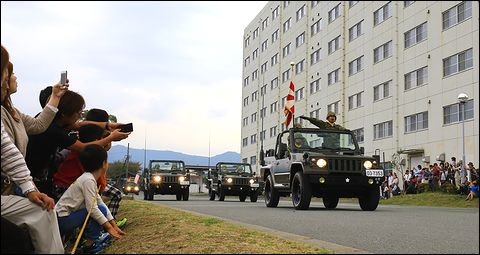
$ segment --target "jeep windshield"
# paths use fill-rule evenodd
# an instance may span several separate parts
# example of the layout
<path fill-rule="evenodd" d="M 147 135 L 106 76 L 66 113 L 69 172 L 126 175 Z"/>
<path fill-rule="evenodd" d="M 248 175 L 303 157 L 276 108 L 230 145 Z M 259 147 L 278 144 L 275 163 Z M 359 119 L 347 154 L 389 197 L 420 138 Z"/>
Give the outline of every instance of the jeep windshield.
<path fill-rule="evenodd" d="M 304 130 L 294 131 L 294 136 L 292 149 L 298 151 L 321 151 L 356 151 L 356 146 L 353 141 L 353 137 L 351 133 L 347 132 L 340 132 L 318 129 L 314 129 L 310 130 Z"/>
<path fill-rule="evenodd" d="M 218 166 L 220 171 L 225 174 L 240 175 L 251 175 L 252 173 L 251 167 L 250 165 L 234 164 L 221 164 Z"/>
<path fill-rule="evenodd" d="M 183 172 L 184 170 L 184 164 L 181 162 L 152 162 L 151 164 L 151 168 L 152 172 L 163 172 L 167 173 L 176 172 Z"/>

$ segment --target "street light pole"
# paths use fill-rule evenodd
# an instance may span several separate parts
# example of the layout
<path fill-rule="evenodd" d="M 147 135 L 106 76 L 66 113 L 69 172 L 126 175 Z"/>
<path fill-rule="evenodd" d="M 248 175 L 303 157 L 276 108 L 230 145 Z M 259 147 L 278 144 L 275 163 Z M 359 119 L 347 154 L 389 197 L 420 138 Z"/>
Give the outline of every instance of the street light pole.
<path fill-rule="evenodd" d="M 464 168 L 465 162 L 465 132 L 464 128 L 465 116 L 465 104 L 468 99 L 468 95 L 464 93 L 462 93 L 458 95 L 458 99 L 460 103 L 459 106 L 461 111 L 462 121 L 462 151 L 463 151 L 462 155 L 461 174 L 461 182 L 462 184 L 465 183 L 465 166 Z"/>

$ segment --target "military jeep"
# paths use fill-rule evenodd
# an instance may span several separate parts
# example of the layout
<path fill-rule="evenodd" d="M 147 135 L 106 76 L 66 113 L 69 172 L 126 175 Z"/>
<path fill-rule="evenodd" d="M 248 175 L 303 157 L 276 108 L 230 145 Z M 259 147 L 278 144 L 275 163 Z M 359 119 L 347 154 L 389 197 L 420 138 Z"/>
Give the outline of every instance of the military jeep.
<path fill-rule="evenodd" d="M 146 169 L 143 175 L 144 193 L 144 200 L 153 200 L 155 194 L 175 194 L 178 201 L 182 200 L 187 201 L 189 198 L 190 174 L 185 170 L 185 164 L 183 161 L 169 160 L 150 160 L 148 169 Z"/>
<path fill-rule="evenodd" d="M 244 202 L 247 196 L 249 196 L 251 202 L 256 202 L 258 198 L 258 192 L 259 184 L 257 176 L 256 178 L 256 173 L 252 172 L 251 165 L 243 163 L 236 163 L 220 162 L 216 164 L 216 168 L 208 172 L 208 187 L 210 200 L 215 200 L 216 195 L 218 195 L 220 201 L 224 201 L 226 196 L 239 196 L 239 201 Z"/>
<path fill-rule="evenodd" d="M 337 207 L 339 198 L 359 198 L 360 209 L 371 212 L 377 208 L 380 196 L 379 188 L 384 179 L 384 170 L 379 167 L 379 154 L 371 157 L 364 156 L 364 147 L 359 147 L 353 133 L 348 130 L 343 131 L 327 129 L 309 128 L 291 128 L 278 135 L 275 148 L 267 151 L 264 159 L 260 158 L 261 164 L 260 174 L 265 183 L 264 190 L 266 207 L 277 207 L 280 196 L 291 196 L 294 208 L 298 210 L 305 210 L 309 208 L 312 196 L 322 197 L 324 206 L 328 209 L 333 209 Z"/>

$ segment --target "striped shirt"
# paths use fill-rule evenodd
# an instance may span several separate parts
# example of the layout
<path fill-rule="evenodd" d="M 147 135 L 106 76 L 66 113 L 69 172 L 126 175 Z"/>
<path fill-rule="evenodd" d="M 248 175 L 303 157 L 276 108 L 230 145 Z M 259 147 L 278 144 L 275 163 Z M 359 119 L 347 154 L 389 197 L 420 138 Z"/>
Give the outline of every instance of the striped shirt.
<path fill-rule="evenodd" d="M 18 149 L 14 144 L 8 135 L 4 128 L 3 122 L 1 122 L 1 171 L 6 175 L 19 186 L 22 190 L 24 192 L 35 188 L 35 186 L 30 175 L 30 170 L 28 169 L 23 156 Z"/>

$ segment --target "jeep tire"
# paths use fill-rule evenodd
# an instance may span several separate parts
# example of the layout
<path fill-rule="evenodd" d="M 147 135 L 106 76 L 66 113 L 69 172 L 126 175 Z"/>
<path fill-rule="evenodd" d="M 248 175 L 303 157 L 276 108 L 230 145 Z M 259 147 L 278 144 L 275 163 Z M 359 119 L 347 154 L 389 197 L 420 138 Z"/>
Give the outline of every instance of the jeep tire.
<path fill-rule="evenodd" d="M 209 200 L 211 201 L 215 200 L 215 193 L 210 187 L 209 192 Z"/>
<path fill-rule="evenodd" d="M 359 202 L 360 206 L 363 211 L 374 211 L 377 207 L 379 203 L 380 196 L 379 191 L 378 189 L 370 189 L 366 191 L 364 195 L 359 197 Z"/>
<path fill-rule="evenodd" d="M 152 201 L 154 198 L 154 191 L 155 190 L 151 189 L 149 190 L 148 191 L 148 200 Z"/>
<path fill-rule="evenodd" d="M 144 200 L 148 200 L 148 190 L 144 189 L 143 192 L 144 196 Z"/>
<path fill-rule="evenodd" d="M 220 185 L 218 185 L 218 189 L 219 201 L 224 201 L 225 199 L 225 191 L 224 191 L 222 186 Z"/>
<path fill-rule="evenodd" d="M 278 191 L 274 188 L 272 175 L 270 173 L 266 178 L 264 190 L 265 198 L 265 203 L 267 207 L 277 207 L 279 202 L 279 198 L 280 198 Z"/>
<path fill-rule="evenodd" d="M 182 199 L 182 193 L 184 192 L 181 191 L 177 193 L 176 196 L 176 200 L 179 201 Z"/>
<path fill-rule="evenodd" d="M 310 184 L 307 179 L 301 171 L 298 171 L 294 176 L 292 182 L 292 201 L 295 208 L 295 209 L 300 210 L 307 210 L 309 207 L 311 200 L 312 189 Z"/>
<path fill-rule="evenodd" d="M 245 202 L 247 196 L 245 195 L 240 195 L 239 198 L 240 202 Z"/>
<path fill-rule="evenodd" d="M 339 198 L 334 196 L 326 196 L 322 198 L 325 208 L 330 209 L 335 209 L 337 207 L 339 200 Z"/>
<path fill-rule="evenodd" d="M 184 189 L 183 192 L 182 196 L 183 200 L 184 201 L 188 201 L 189 199 L 189 187 L 188 187 Z"/>
<path fill-rule="evenodd" d="M 258 197 L 258 193 L 256 192 L 250 196 L 250 201 L 253 202 L 257 202 Z"/>

